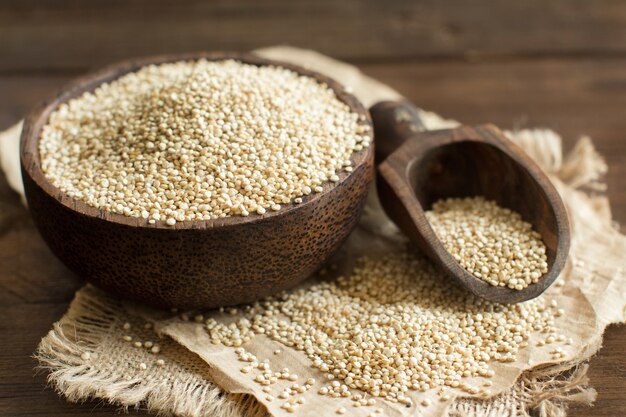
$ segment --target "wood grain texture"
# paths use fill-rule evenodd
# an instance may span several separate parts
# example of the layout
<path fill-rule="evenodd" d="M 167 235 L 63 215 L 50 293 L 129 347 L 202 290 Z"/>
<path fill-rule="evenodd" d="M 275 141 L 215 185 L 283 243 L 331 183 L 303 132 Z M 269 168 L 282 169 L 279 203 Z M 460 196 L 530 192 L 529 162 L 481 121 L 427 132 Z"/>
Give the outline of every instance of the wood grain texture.
<path fill-rule="evenodd" d="M 474 7 L 454 1 L 445 7 L 432 1 L 410 4 L 399 1 L 382 2 L 380 7 L 341 1 L 328 10 L 322 1 L 299 13 L 279 2 L 265 2 L 264 11 L 247 12 L 236 9 L 240 3 L 188 4 L 186 16 L 169 13 L 178 3 L 153 2 L 154 9 L 141 2 L 130 0 L 122 10 L 145 14 L 145 22 L 104 8 L 105 1 L 90 2 L 92 8 L 79 11 L 80 1 L 4 1 L 0 3 L 0 130 L 8 127 L 86 67 L 93 67 L 129 56 L 214 48 L 243 50 L 251 46 L 285 42 L 311 47 L 359 62 L 364 71 L 399 90 L 416 105 L 471 124 L 492 122 L 504 128 L 546 126 L 563 134 L 565 149 L 570 149 L 581 134 L 589 134 L 609 165 L 607 180 L 614 219 L 626 224 L 626 116 L 626 59 L 619 58 L 626 28 L 625 3 L 618 1 L 525 2 L 485 1 Z M 82 284 L 48 251 L 18 199 L 0 175 L 0 402 L 0 416 L 116 416 L 116 408 L 92 401 L 79 405 L 67 403 L 45 386 L 44 376 L 34 376 L 32 354 L 39 340 L 64 312 L 75 290 Z M 605 334 L 603 349 L 591 360 L 590 378 L 599 395 L 594 407 L 575 407 L 568 415 L 579 417 L 616 417 L 626 415 L 626 326 L 612 325 Z M 476 55 L 477 50 L 486 55 L 496 55 L 493 60 L 432 60 L 419 57 Z M 445 38 L 445 23 L 465 22 L 450 41 L 431 41 Z M 403 21 L 414 29 L 394 32 L 390 22 Z M 510 17 L 499 23 L 486 12 L 488 8 Z M 206 7 L 222 8 L 222 14 L 208 14 L 197 10 Z M 201 24 L 188 17 L 190 29 L 185 29 L 186 17 L 198 13 Z M 300 29 L 307 35 L 288 33 L 281 26 Z M 163 29 L 163 33 L 138 33 L 150 27 Z M 134 25 L 136 39 L 124 39 Z M 206 28 L 209 24 L 220 27 L 221 32 Z M 418 10 L 405 15 L 403 7 Z M 354 17 L 355 22 L 345 23 L 345 16 Z M 285 19 L 288 13 L 296 23 Z"/>
<path fill-rule="evenodd" d="M 380 200 L 385 211 L 398 227 L 457 284 L 480 297 L 492 301 L 504 303 L 522 302 L 539 296 L 554 282 L 565 265 L 570 244 L 569 220 L 560 196 L 543 171 L 516 145 L 510 142 L 495 125 L 465 126 L 459 128 L 416 133 L 411 131 L 417 124 L 401 115 L 413 112 L 409 102 L 382 102 L 374 106 L 371 110 L 378 144 L 404 137 L 404 142 L 378 165 L 377 187 Z M 546 246 L 548 270 L 539 281 L 519 291 L 505 287 L 493 286 L 469 273 L 454 259 L 437 236 L 425 214 L 436 201 L 445 198 L 463 198 L 477 195 L 496 201 L 500 206 L 515 210 L 540 233 Z"/>
<path fill-rule="evenodd" d="M 197 50 L 223 50 L 246 51 L 257 47 L 280 43 L 310 48 L 344 59 L 394 59 L 446 57 L 562 54 L 623 55 L 626 51 L 626 3 L 614 0 L 529 0 L 523 1 L 483 0 L 477 1 L 399 0 L 382 2 L 377 0 L 307 0 L 301 1 L 279 0 L 261 1 L 249 0 L 215 1 L 194 0 L 182 2 L 172 0 L 90 1 L 89 8 L 77 0 L 14 0 L 0 2 L 0 70 L 6 71 L 72 68 L 92 68 L 129 57 Z"/>

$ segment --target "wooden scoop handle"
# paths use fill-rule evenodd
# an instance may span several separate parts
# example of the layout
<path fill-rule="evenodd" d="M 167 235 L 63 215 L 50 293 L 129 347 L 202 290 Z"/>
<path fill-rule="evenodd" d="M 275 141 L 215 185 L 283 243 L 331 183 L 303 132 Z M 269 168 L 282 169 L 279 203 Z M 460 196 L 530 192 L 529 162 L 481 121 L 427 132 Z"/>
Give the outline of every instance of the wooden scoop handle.
<path fill-rule="evenodd" d="M 408 139 L 427 129 L 421 120 L 418 110 L 407 100 L 400 101 L 383 101 L 376 104 L 370 108 L 370 112 L 374 126 L 374 132 L 376 140 L 376 151 L 375 156 L 376 164 L 380 164 L 384 160 L 398 148 Z"/>

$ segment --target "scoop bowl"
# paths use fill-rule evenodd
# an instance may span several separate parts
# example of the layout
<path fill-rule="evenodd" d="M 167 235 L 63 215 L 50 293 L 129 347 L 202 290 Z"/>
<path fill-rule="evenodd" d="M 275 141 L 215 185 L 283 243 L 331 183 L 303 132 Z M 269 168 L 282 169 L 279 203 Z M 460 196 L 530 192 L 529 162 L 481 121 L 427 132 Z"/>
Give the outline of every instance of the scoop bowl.
<path fill-rule="evenodd" d="M 409 102 L 382 102 L 371 109 L 374 120 L 378 145 L 376 158 L 379 162 L 377 183 L 379 196 L 385 211 L 406 235 L 457 284 L 483 299 L 503 303 L 522 302 L 536 297 L 545 291 L 556 279 L 565 265 L 570 245 L 569 223 L 565 207 L 557 191 L 543 171 L 521 148 L 508 139 L 497 127 L 490 125 L 431 131 L 422 131 L 415 108 Z M 539 232 L 546 247 L 548 270 L 538 281 L 520 290 L 491 285 L 466 271 L 447 250 L 426 218 L 425 213 L 438 199 L 470 197 L 482 196 L 518 213 Z"/>

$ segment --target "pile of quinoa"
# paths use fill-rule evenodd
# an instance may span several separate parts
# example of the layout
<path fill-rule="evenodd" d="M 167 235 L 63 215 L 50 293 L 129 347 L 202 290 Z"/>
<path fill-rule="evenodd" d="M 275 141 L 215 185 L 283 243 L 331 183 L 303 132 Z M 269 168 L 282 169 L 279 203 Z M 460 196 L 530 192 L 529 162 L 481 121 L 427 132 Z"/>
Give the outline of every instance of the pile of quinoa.
<path fill-rule="evenodd" d="M 244 308 L 241 317 L 235 321 L 207 319 L 205 325 L 213 343 L 237 347 L 239 354 L 255 334 L 263 334 L 287 346 L 304 352 L 314 366 L 325 374 L 326 383 L 319 390 L 319 394 L 337 398 L 355 396 L 353 389 L 372 397 L 411 405 L 409 391 L 425 391 L 432 388 L 446 386 L 461 389 L 471 394 L 490 395 L 488 379 L 495 374 L 488 363 L 514 361 L 519 350 L 528 346 L 531 335 L 540 332 L 543 336 L 536 345 L 541 346 L 558 343 L 571 344 L 556 331 L 555 318 L 563 314 L 554 301 L 548 303 L 543 296 L 527 302 L 508 305 L 484 301 L 445 281 L 427 260 L 408 253 L 389 255 L 381 259 L 363 258 L 350 275 L 315 284 L 309 288 L 288 292 Z M 262 370 L 257 376 L 251 375 L 255 382 L 269 387 L 283 377 L 250 355 L 245 356 L 244 361 L 253 363 L 242 368 L 242 372 L 251 373 L 258 364 Z M 487 377 L 485 384 L 466 383 L 466 377 Z M 553 349 L 554 357 L 563 357 L 563 347 Z M 357 394 L 355 406 L 361 406 L 363 396 Z"/>
<path fill-rule="evenodd" d="M 476 277 L 494 286 L 505 286 L 512 289 L 521 290 L 539 281 L 540 277 L 548 271 L 546 248 L 539 233 L 533 230 L 531 224 L 523 220 L 519 214 L 511 210 L 498 206 L 495 202 L 486 200 L 482 197 L 442 199 L 434 203 L 431 210 L 426 212 L 426 216 L 434 230 L 446 248 L 463 268 Z"/>
<path fill-rule="evenodd" d="M 332 89 L 310 77 L 302 76 L 291 70 L 274 66 L 255 66 L 232 60 L 216 61 L 199 60 L 147 66 L 119 78 L 60 106 L 50 117 L 41 134 L 39 149 L 43 173 L 53 184 L 72 197 L 106 211 L 148 219 L 150 223 L 165 221 L 171 225 L 183 220 L 204 220 L 277 210 L 284 204 L 301 202 L 303 196 L 322 191 L 322 184 L 339 180 L 340 170 L 351 171 L 351 154 L 370 145 L 369 125 L 336 96 Z"/>

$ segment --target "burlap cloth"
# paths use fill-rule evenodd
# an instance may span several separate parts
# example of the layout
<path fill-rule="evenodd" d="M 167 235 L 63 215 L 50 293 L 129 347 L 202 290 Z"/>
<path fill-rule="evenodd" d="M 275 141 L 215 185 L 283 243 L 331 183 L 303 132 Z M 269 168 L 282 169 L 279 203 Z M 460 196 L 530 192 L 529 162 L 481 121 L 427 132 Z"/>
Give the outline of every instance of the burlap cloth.
<path fill-rule="evenodd" d="M 566 158 L 562 157 L 560 136 L 548 130 L 524 130 L 508 133 L 509 137 L 520 145 L 548 172 L 566 203 L 572 226 L 572 248 L 566 270 L 545 296 L 556 301 L 567 312 L 556 320 L 559 331 L 573 340 L 565 349 L 565 357 L 557 361 L 552 358 L 550 347 L 536 347 L 532 338 L 529 347 L 522 350 L 515 362 L 491 364 L 496 373 L 491 398 L 477 398 L 446 387 L 450 401 L 440 401 L 441 388 L 411 395 L 417 405 L 424 397 L 434 400 L 430 407 L 404 407 L 379 401 L 386 415 L 453 416 L 525 416 L 531 413 L 546 416 L 563 416 L 570 401 L 590 403 L 596 395 L 586 381 L 586 360 L 599 349 L 604 329 L 608 324 L 623 321 L 626 301 L 626 238 L 612 226 L 608 200 L 597 193 L 604 188 L 600 180 L 607 167 L 587 138 L 583 138 Z M 184 322 L 178 314 L 137 306 L 110 296 L 89 285 L 79 291 L 66 314 L 42 341 L 36 354 L 43 368 L 48 370 L 50 384 L 71 402 L 97 398 L 126 407 L 146 408 L 157 413 L 190 416 L 220 416 L 291 415 L 279 408 L 280 401 L 269 401 L 251 376 L 240 372 L 241 365 L 233 348 L 212 344 L 203 326 L 192 319 Z M 366 211 L 358 227 L 333 261 L 340 265 L 337 273 L 349 270 L 354 259 L 364 253 L 374 255 L 402 249 L 406 242 L 380 210 L 375 193 L 371 193 Z M 268 48 L 259 53 L 286 61 L 293 60 L 340 79 L 368 106 L 381 97 L 394 98 L 399 96 L 387 87 L 362 76 L 357 69 L 314 53 L 290 48 Z M 299 375 L 298 382 L 314 376 L 320 386 L 323 378 L 302 354 L 260 335 L 244 347 L 262 359 L 269 358 L 273 369 L 287 367 Z M 0 160 L 11 185 L 21 194 L 18 165 L 17 141 L 19 125 L 0 135 Z M 306 405 L 299 408 L 296 415 L 305 416 L 333 415 L 339 405 L 349 406 L 349 400 L 323 397 L 316 394 L 317 386 L 304 394 Z M 421 111 L 421 116 L 427 129 L 454 126 L 455 122 L 444 120 L 432 113 Z M 123 340 L 124 335 L 158 344 L 160 351 L 156 354 Z M 237 319 L 228 313 L 203 312 L 204 318 L 213 317 L 221 321 Z M 357 409 L 349 407 L 349 415 L 369 415 L 372 407 Z M 124 323 L 130 323 L 130 329 L 123 329 Z"/>

